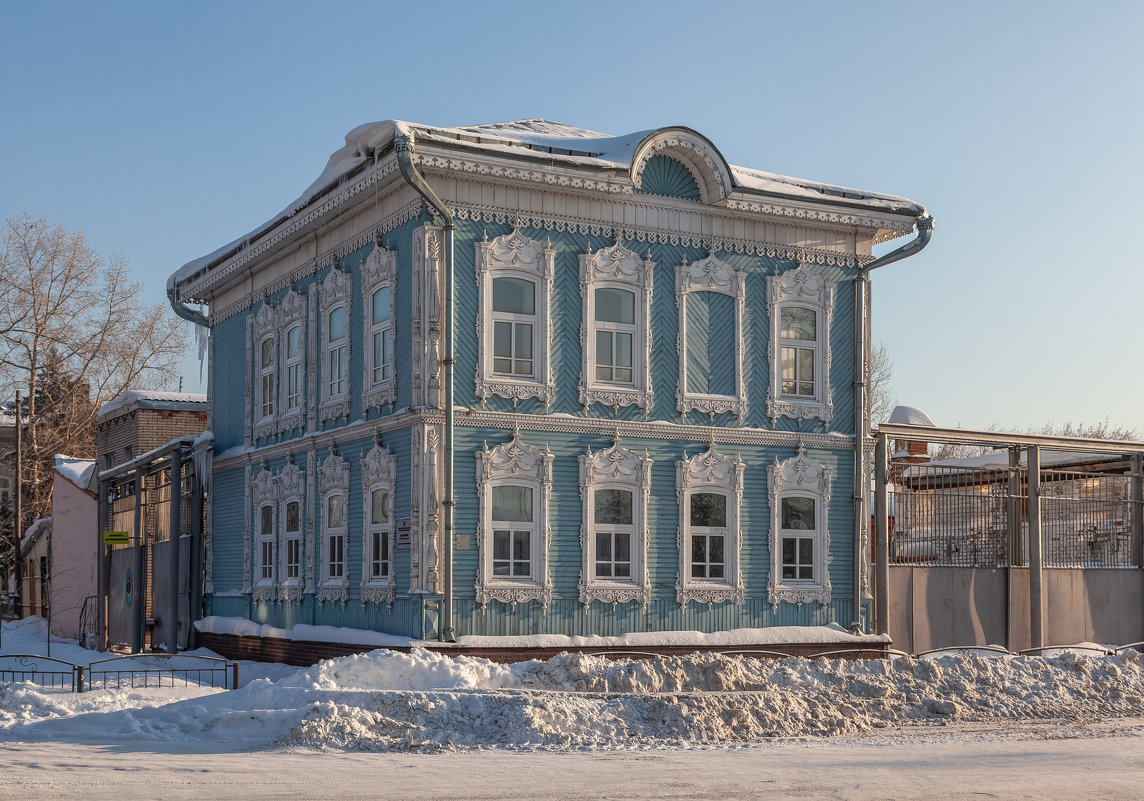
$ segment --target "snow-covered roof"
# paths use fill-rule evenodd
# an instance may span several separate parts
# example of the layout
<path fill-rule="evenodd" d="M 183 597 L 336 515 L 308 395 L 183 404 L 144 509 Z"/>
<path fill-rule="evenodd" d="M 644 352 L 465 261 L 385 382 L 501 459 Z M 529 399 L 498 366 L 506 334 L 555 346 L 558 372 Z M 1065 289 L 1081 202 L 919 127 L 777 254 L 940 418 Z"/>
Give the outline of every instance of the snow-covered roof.
<path fill-rule="evenodd" d="M 208 398 L 203 394 L 171 392 L 148 390 L 126 390 L 115 398 L 102 405 L 98 413 L 98 419 L 102 420 L 108 416 L 131 408 L 181 410 L 197 410 L 200 405 L 205 407 Z"/>
<path fill-rule="evenodd" d="M 667 131 L 685 132 L 703 140 L 700 134 L 680 126 L 644 130 L 616 136 L 542 119 L 521 120 L 454 127 L 439 127 L 390 119 L 361 125 L 346 133 L 344 146 L 332 154 L 321 174 L 298 198 L 264 224 L 211 253 L 186 263 L 169 277 L 167 287 L 169 292 L 207 267 L 221 261 L 295 213 L 338 182 L 343 177 L 366 164 L 393 143 L 395 137 L 416 134 L 417 141 L 427 141 L 452 147 L 525 157 L 543 154 L 544 160 L 574 166 L 631 171 L 643 144 L 656 134 Z M 717 162 L 729 173 L 734 189 L 746 194 L 840 205 L 871 212 L 894 213 L 920 217 L 926 208 L 907 198 L 800 179 L 727 164 L 713 144 L 707 163 Z"/>
<path fill-rule="evenodd" d="M 23 559 L 29 550 L 39 539 L 43 534 L 51 530 L 53 521 L 53 517 L 47 517 L 43 518 L 38 518 L 31 523 L 22 536 L 20 540 L 19 553 L 19 558 Z"/>
<path fill-rule="evenodd" d="M 1003 449 L 975 456 L 964 457 L 933 461 L 911 466 L 903 472 L 903 477 L 918 477 L 932 473 L 937 473 L 939 468 L 944 468 L 943 472 L 948 472 L 949 468 L 975 470 L 1006 467 L 1010 464 L 1008 450 Z M 1094 464 L 1120 461 L 1125 458 L 1122 454 L 1105 452 L 1091 452 L 1040 450 L 1040 466 L 1044 468 Z M 1022 450 L 1020 456 L 1020 464 L 1025 464 L 1027 454 Z"/>
<path fill-rule="evenodd" d="M 894 408 L 886 422 L 890 424 L 904 424 L 934 427 L 935 425 L 931 418 L 922 410 L 915 407 L 903 405 L 899 405 Z"/>
<path fill-rule="evenodd" d="M 55 471 L 82 489 L 89 489 L 96 464 L 96 459 L 77 458 L 61 454 L 56 454 L 54 460 L 54 467 Z"/>

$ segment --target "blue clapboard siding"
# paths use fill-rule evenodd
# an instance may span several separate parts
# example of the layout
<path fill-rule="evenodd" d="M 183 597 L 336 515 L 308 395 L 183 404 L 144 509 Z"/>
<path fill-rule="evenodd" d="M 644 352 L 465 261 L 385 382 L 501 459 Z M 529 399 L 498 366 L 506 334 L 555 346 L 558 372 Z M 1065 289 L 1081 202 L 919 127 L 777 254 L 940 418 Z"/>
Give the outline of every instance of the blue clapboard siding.
<path fill-rule="evenodd" d="M 724 294 L 709 292 L 690 292 L 685 296 L 687 318 L 686 347 L 688 392 L 732 396 L 736 395 L 735 380 L 735 352 L 734 299 Z"/>
<path fill-rule="evenodd" d="M 243 585 L 244 533 L 246 516 L 245 503 L 245 470 L 241 468 L 216 472 L 212 476 L 212 521 L 212 579 L 215 592 L 241 592 Z"/>
<path fill-rule="evenodd" d="M 211 332 L 213 352 L 212 363 L 212 372 L 209 378 L 211 389 L 213 431 L 215 435 L 215 447 L 217 452 L 243 445 L 246 416 L 245 403 L 245 390 L 247 379 L 247 315 L 241 314 L 216 323 Z"/>

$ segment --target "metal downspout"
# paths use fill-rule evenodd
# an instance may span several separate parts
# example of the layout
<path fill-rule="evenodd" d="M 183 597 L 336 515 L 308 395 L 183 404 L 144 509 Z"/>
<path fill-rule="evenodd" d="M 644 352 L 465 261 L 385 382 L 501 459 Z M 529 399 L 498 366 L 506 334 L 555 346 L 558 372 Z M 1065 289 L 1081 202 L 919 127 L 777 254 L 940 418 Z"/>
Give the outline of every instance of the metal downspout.
<path fill-rule="evenodd" d="M 861 583 L 862 567 L 865 556 L 862 534 L 867 525 L 866 496 L 868 490 L 865 466 L 865 444 L 869 435 L 870 425 L 867 398 L 867 376 L 870 344 L 868 340 L 868 315 L 870 287 L 869 274 L 872 270 L 914 255 L 929 244 L 935 220 L 925 211 L 916 220 L 917 234 L 914 240 L 860 268 L 855 278 L 854 320 L 853 391 L 854 418 L 853 427 L 855 438 L 852 502 L 854 531 L 853 606 L 853 619 L 849 628 L 855 631 L 862 630 L 861 615 L 862 589 Z M 879 587 L 875 590 L 881 594 L 888 589 Z"/>
<path fill-rule="evenodd" d="M 452 214 L 413 165 L 414 137 L 410 136 L 395 136 L 394 145 L 401 174 L 408 184 L 415 189 L 444 221 L 446 269 L 444 344 L 443 367 L 445 389 L 444 476 L 444 560 L 443 580 L 445 597 L 439 639 L 449 642 L 455 641 L 453 622 L 453 552 L 454 530 L 454 387 L 453 375 L 454 359 L 454 248 L 455 222 Z"/>
<path fill-rule="evenodd" d="M 176 315 L 197 325 L 209 329 L 210 325 L 207 317 L 201 313 L 184 305 L 177 297 L 177 289 L 173 286 L 167 287 L 167 294 L 169 302 Z"/>

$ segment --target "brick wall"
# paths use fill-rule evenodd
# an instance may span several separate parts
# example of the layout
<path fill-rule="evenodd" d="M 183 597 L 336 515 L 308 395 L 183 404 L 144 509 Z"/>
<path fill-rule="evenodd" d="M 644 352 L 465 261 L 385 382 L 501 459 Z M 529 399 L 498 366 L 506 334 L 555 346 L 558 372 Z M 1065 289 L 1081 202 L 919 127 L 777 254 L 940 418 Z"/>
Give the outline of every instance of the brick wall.
<path fill-rule="evenodd" d="M 124 462 L 163 445 L 175 438 L 186 435 L 198 435 L 206 428 L 206 411 L 142 409 L 136 408 L 100 421 L 97 432 L 97 450 L 101 469 Z M 106 458 L 110 455 L 110 464 Z"/>
<path fill-rule="evenodd" d="M 837 657 L 846 659 L 879 658 L 886 656 L 889 646 L 881 643 L 864 645 L 859 651 L 852 646 L 836 643 L 808 644 L 807 643 L 767 646 L 725 646 L 702 648 L 691 646 L 639 646 L 630 648 L 608 647 L 493 648 L 484 647 L 429 646 L 427 650 L 455 656 L 473 656 L 504 664 L 536 659 L 545 660 L 565 651 L 617 658 L 631 658 L 686 655 L 698 651 L 722 653 L 750 650 L 764 652 L 756 655 L 763 658 L 806 657 L 838 651 Z M 207 648 L 231 660 L 248 660 L 310 666 L 321 660 L 378 650 L 376 646 L 289 640 L 197 632 L 197 646 Z M 407 654 L 411 648 L 391 646 L 384 649 Z"/>

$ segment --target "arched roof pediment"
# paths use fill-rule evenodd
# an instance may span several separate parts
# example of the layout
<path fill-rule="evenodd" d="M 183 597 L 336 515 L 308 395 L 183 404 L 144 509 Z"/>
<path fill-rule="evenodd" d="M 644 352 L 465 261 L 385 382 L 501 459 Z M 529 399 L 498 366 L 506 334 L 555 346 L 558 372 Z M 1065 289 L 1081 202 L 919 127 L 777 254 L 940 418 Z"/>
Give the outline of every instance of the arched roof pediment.
<path fill-rule="evenodd" d="M 702 202 L 709 205 L 719 204 L 729 196 L 733 187 L 733 183 L 730 166 L 712 142 L 694 130 L 683 126 L 670 126 L 653 131 L 642 140 L 634 151 L 630 171 L 631 180 L 637 189 L 641 188 L 643 173 L 648 161 L 655 156 L 667 156 L 677 160 L 689 169 L 699 186 Z"/>

